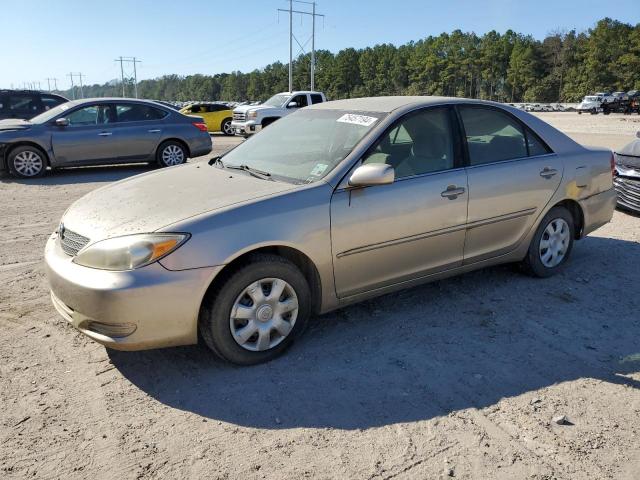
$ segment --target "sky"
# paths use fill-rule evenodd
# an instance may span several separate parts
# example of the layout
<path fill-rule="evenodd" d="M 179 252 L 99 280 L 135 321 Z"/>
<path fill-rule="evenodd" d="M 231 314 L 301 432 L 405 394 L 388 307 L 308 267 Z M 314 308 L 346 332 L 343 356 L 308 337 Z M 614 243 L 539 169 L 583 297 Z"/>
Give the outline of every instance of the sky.
<path fill-rule="evenodd" d="M 0 88 L 23 88 L 26 82 L 38 83 L 43 90 L 47 88 L 47 78 L 56 78 L 58 89 L 70 88 L 69 72 L 83 73 L 83 84 L 103 83 L 120 77 L 120 64 L 114 61 L 118 56 L 136 57 L 142 61 L 137 66 L 138 79 L 153 78 L 166 74 L 211 74 L 234 71 L 250 71 L 276 61 L 289 62 L 288 13 L 278 13 L 277 8 L 288 9 L 289 0 L 88 0 L 0 0 L 3 21 L 0 30 Z M 493 29 L 503 32 L 509 29 L 540 39 L 553 30 L 561 29 L 582 31 L 594 26 L 596 21 L 606 16 L 631 24 L 640 23 L 640 0 L 350 0 L 317 0 L 316 12 L 326 16 L 316 20 L 316 48 L 334 52 L 347 47 L 361 48 L 381 43 L 400 44 L 456 29 L 482 34 Z M 311 18 L 294 15 L 294 33 L 306 51 L 310 51 Z M 311 5 L 297 3 L 293 9 L 310 11 Z M 129 63 L 125 68 L 125 77 L 133 74 Z M 294 41 L 294 56 L 301 52 Z"/>

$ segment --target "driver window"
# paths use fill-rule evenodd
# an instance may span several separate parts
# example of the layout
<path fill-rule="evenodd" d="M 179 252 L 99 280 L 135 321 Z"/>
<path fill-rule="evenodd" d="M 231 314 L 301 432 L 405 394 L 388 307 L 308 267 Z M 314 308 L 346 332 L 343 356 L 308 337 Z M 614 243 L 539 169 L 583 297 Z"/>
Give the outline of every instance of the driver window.
<path fill-rule="evenodd" d="M 65 118 L 67 118 L 70 126 L 89 126 L 97 124 L 99 107 L 96 104 L 91 106 L 85 107 L 77 110 L 67 115 Z"/>
<path fill-rule="evenodd" d="M 453 140 L 450 125 L 450 116 L 447 108 L 434 108 L 415 113 L 408 114 L 399 124 L 384 134 L 372 150 L 363 161 L 363 164 L 376 163 L 385 163 L 394 167 L 396 178 L 402 178 L 450 169 L 454 167 L 454 153 Z"/>
<path fill-rule="evenodd" d="M 290 104 L 294 102 L 298 105 L 294 108 L 299 108 L 306 107 L 308 104 L 306 95 L 298 95 L 294 97 L 293 97 L 289 103 Z"/>

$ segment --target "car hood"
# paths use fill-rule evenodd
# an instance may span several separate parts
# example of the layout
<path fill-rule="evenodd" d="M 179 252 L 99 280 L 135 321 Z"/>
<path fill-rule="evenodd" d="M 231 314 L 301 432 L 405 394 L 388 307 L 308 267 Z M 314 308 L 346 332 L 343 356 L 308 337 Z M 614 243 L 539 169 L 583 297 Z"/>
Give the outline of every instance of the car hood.
<path fill-rule="evenodd" d="M 245 114 L 250 110 L 262 111 L 263 110 L 282 110 L 282 108 L 280 107 L 273 107 L 265 105 L 247 105 L 243 106 L 237 107 L 232 111 L 239 113 L 245 113 Z"/>
<path fill-rule="evenodd" d="M 25 120 L 17 119 L 5 119 L 0 121 L 0 131 L 6 131 L 25 130 L 30 128 L 34 125 L 30 122 Z"/>
<path fill-rule="evenodd" d="M 242 172 L 227 170 L 208 165 L 205 161 L 178 166 L 136 176 L 93 191 L 77 201 L 68 209 L 63 218 L 65 228 L 95 241 L 122 235 L 152 232 L 193 216 L 222 209 L 296 188 L 296 185 L 259 179 Z"/>

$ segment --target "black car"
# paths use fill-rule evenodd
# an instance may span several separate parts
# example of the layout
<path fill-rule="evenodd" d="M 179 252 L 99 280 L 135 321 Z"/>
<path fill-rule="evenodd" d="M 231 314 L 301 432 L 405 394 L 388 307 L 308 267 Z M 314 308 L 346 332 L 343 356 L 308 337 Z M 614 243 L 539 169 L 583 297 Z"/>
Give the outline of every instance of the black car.
<path fill-rule="evenodd" d="M 61 104 L 68 102 L 68 99 L 58 95 L 49 93 L 43 93 L 38 91 L 0 90 L 0 119 L 29 119 Z"/>
<path fill-rule="evenodd" d="M 616 175 L 614 178 L 614 184 L 617 194 L 617 203 L 619 207 L 640 213 L 640 132 L 637 133 L 638 138 L 615 153 L 615 165 Z"/>

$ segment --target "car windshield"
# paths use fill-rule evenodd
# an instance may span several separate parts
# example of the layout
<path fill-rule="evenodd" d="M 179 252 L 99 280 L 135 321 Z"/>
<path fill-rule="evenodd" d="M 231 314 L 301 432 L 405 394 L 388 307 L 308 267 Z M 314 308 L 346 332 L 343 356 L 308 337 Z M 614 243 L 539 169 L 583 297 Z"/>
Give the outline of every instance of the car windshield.
<path fill-rule="evenodd" d="M 584 99 L 584 101 L 597 101 L 598 99 L 598 97 L 596 96 L 586 96 Z"/>
<path fill-rule="evenodd" d="M 70 105 L 65 103 L 57 106 L 46 111 L 30 119 L 30 122 L 36 124 L 43 124 L 51 120 L 57 116 L 61 114 L 70 108 Z"/>
<path fill-rule="evenodd" d="M 279 120 L 228 153 L 223 158 L 223 165 L 233 167 L 245 166 L 271 175 L 275 178 L 298 183 L 308 183 L 316 181 L 324 177 L 350 153 L 358 142 L 368 133 L 385 114 L 334 110 L 313 110 L 298 111 Z"/>
<path fill-rule="evenodd" d="M 263 104 L 265 105 L 273 107 L 281 107 L 284 103 L 284 102 L 291 96 L 282 94 L 278 94 L 273 96 Z"/>

